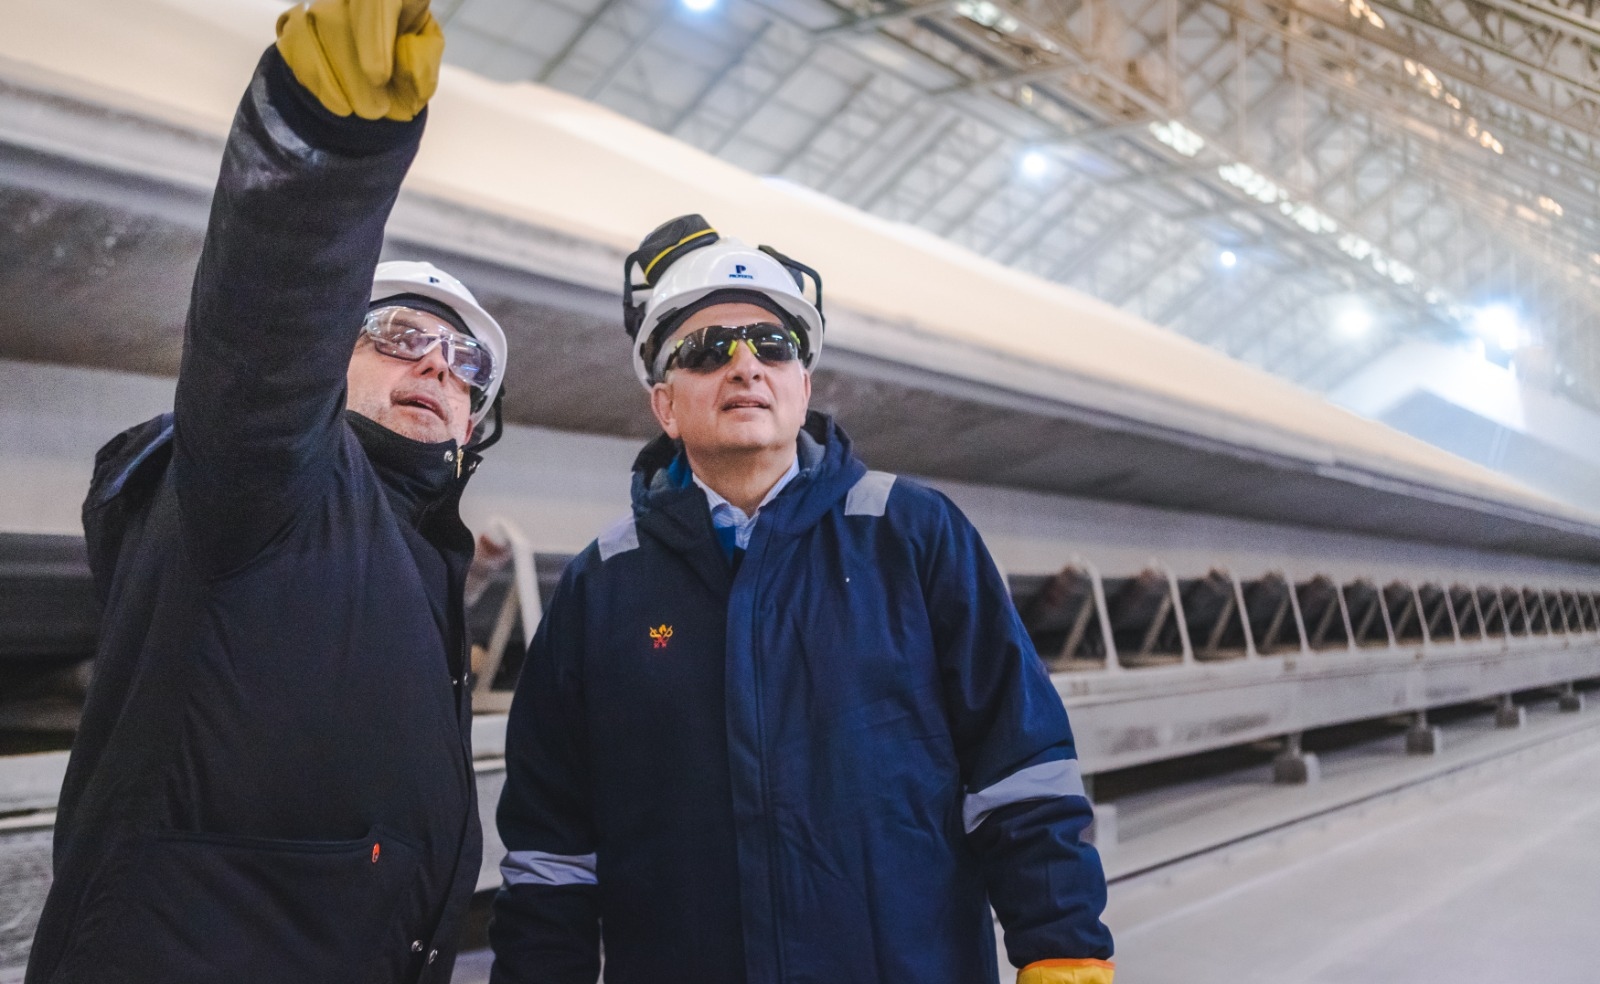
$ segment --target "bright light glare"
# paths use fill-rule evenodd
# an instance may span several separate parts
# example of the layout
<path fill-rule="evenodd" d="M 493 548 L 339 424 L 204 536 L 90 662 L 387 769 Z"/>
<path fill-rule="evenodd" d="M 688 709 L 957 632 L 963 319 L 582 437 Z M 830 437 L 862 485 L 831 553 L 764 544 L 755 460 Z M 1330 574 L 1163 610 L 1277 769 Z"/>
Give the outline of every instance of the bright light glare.
<path fill-rule="evenodd" d="M 1045 154 L 1037 150 L 1032 150 L 1025 153 L 1020 160 L 1020 168 L 1025 177 L 1036 180 L 1045 176 L 1049 169 L 1049 161 Z"/>
<path fill-rule="evenodd" d="M 682 0 L 683 5 L 691 11 L 699 13 L 708 11 L 716 5 L 717 0 Z"/>
<path fill-rule="evenodd" d="M 1223 250 L 1218 257 L 1218 262 L 1225 268 L 1234 268 L 1239 260 L 1237 256 L 1232 250 Z"/>
<path fill-rule="evenodd" d="M 1372 317 L 1364 308 L 1352 307 L 1340 312 L 1335 321 L 1335 328 L 1340 335 L 1346 338 L 1355 339 L 1364 337 L 1372 327 Z"/>
<path fill-rule="evenodd" d="M 1472 325 L 1474 331 L 1482 337 L 1504 351 L 1510 352 L 1521 346 L 1522 333 L 1516 312 L 1506 304 L 1493 304 L 1480 309 L 1473 318 Z"/>
<path fill-rule="evenodd" d="M 1149 124 L 1149 130 L 1160 141 L 1186 157 L 1195 157 L 1205 146 L 1205 140 L 1198 134 L 1176 121 L 1158 121 Z"/>

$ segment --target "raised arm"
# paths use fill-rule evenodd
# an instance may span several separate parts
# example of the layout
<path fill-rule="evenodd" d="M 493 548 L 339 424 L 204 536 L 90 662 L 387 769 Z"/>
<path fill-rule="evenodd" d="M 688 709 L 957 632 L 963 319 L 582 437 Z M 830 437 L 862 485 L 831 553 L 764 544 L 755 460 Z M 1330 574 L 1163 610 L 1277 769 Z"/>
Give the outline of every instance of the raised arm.
<path fill-rule="evenodd" d="M 264 55 L 237 112 L 226 147 L 190 302 L 175 408 L 174 463 L 189 536 L 198 560 L 217 574 L 247 561 L 294 517 L 296 504 L 330 476 L 339 439 L 346 372 L 367 301 L 387 219 L 422 134 L 422 109 L 433 88 L 443 41 L 424 0 L 318 0 L 283 14 L 278 45 Z"/>
<path fill-rule="evenodd" d="M 954 505 L 947 502 L 941 527 L 929 538 L 924 559 L 924 589 L 945 681 L 945 700 L 955 739 L 965 796 L 963 819 L 969 840 L 980 859 L 991 903 L 1002 922 L 1009 959 L 1023 970 L 1019 984 L 1111 984 L 1112 937 L 1099 918 L 1105 904 L 1105 879 L 1097 852 L 1079 838 L 1091 818 L 1065 710 L 1034 651 L 997 570 L 979 536 Z"/>

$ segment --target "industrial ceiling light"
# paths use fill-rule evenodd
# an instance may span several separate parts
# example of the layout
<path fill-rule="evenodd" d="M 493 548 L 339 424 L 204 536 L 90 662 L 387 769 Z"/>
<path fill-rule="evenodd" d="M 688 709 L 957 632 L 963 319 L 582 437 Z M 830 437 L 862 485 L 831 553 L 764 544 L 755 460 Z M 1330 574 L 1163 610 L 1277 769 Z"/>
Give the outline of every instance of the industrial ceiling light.
<path fill-rule="evenodd" d="M 1339 336 L 1352 340 L 1363 338 L 1371 331 L 1373 321 L 1370 312 L 1363 306 L 1352 304 L 1339 312 L 1335 319 L 1334 326 Z"/>
<path fill-rule="evenodd" d="M 1160 141 L 1184 156 L 1194 158 L 1205 146 L 1205 139 L 1179 122 L 1175 121 L 1157 121 L 1149 124 L 1149 130 Z"/>
<path fill-rule="evenodd" d="M 1506 303 L 1489 304 L 1478 310 L 1472 318 L 1472 329 L 1482 338 L 1505 352 L 1515 351 L 1523 344 L 1523 332 L 1516 311 Z"/>
<path fill-rule="evenodd" d="M 1386 24 L 1380 15 L 1374 10 L 1366 0 L 1349 0 L 1345 5 L 1351 17 L 1363 21 L 1379 29 L 1385 28 Z"/>
<path fill-rule="evenodd" d="M 1006 13 L 998 6 L 989 0 L 961 0 L 953 6 L 956 13 L 983 26 L 1004 34 L 1015 34 L 1021 27 L 1020 22 L 1014 17 Z"/>
<path fill-rule="evenodd" d="M 1040 150 L 1029 150 L 1022 155 L 1019 165 L 1022 174 L 1030 180 L 1039 180 L 1046 176 L 1050 167 L 1048 157 Z"/>

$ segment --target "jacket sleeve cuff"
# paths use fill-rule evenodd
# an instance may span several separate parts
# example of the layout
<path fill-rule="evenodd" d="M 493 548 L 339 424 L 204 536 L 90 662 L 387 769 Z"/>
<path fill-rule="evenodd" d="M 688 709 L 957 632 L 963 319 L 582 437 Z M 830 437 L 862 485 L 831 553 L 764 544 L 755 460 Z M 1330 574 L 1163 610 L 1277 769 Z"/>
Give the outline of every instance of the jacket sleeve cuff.
<path fill-rule="evenodd" d="M 1036 961 L 1022 968 L 1017 979 L 1018 984 L 1113 984 L 1114 972 L 1114 963 L 1110 961 L 1086 958 L 1082 959 L 1052 959 Z"/>
<path fill-rule="evenodd" d="M 313 147 L 347 156 L 366 156 L 390 151 L 416 139 L 416 133 L 424 124 L 426 108 L 410 121 L 368 120 L 353 116 L 339 116 L 330 112 L 298 81 L 275 46 L 269 48 L 263 58 L 260 69 L 265 78 L 268 100 L 284 121 L 300 138 Z"/>

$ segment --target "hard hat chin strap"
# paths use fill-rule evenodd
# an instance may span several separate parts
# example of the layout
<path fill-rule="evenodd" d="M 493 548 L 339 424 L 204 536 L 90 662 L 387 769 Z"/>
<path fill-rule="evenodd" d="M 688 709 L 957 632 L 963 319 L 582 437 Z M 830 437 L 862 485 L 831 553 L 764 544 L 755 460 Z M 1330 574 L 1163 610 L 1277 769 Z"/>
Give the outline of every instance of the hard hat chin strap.
<path fill-rule="evenodd" d="M 492 430 L 486 430 L 481 437 L 469 442 L 465 449 L 481 454 L 485 450 L 499 441 L 503 437 L 504 429 L 502 411 L 502 405 L 505 392 L 503 386 L 496 394 L 490 413 L 485 418 L 493 417 L 493 425 Z"/>

